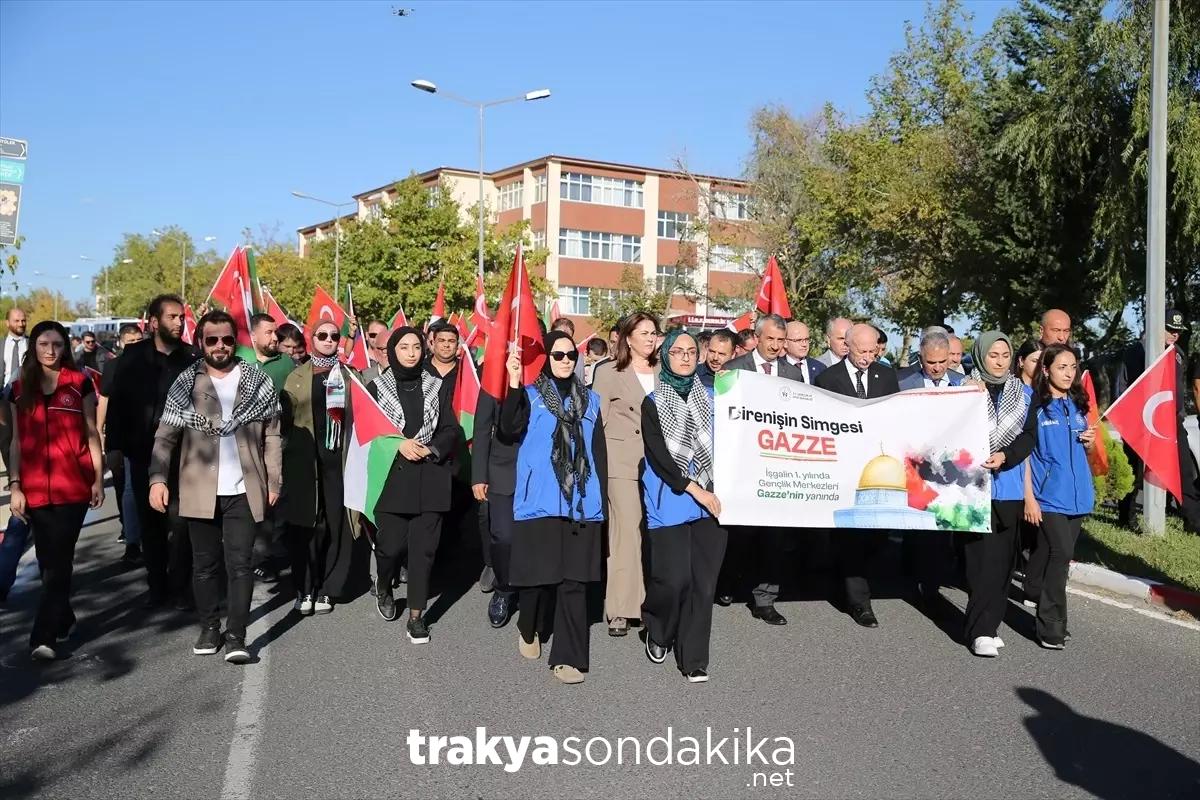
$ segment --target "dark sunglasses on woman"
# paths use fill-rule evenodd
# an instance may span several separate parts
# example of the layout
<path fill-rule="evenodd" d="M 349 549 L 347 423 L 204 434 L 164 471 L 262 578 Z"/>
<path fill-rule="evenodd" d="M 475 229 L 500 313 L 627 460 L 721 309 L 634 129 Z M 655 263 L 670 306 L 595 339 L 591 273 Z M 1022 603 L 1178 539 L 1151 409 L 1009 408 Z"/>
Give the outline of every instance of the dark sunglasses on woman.
<path fill-rule="evenodd" d="M 336 331 L 329 333 L 323 331 L 315 334 L 314 338 L 319 341 L 324 341 L 331 340 L 335 342 L 340 341 L 340 333 Z"/>
<path fill-rule="evenodd" d="M 561 361 L 565 359 L 568 359 L 573 362 L 578 360 L 578 352 L 573 350 L 571 351 L 557 351 L 549 354 L 552 359 L 556 361 Z"/>

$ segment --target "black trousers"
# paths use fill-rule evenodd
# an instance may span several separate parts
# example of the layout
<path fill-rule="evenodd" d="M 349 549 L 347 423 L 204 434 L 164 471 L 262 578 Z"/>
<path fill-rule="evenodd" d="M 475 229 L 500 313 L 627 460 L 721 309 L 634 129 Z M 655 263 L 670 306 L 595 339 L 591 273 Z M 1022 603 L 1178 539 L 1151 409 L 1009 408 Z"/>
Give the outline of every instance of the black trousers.
<path fill-rule="evenodd" d="M 125 477 L 133 484 L 142 537 L 141 546 L 143 559 L 147 572 L 148 587 L 152 595 L 165 598 L 170 593 L 169 567 L 172 557 L 170 536 L 172 528 L 169 516 L 153 509 L 149 502 L 149 463 L 136 461 L 131 458 L 129 474 Z M 179 490 L 175 487 L 171 487 L 171 496 Z"/>
<path fill-rule="evenodd" d="M 510 593 L 512 589 L 509 583 L 513 530 L 513 496 L 488 492 L 488 503 L 481 505 L 481 513 L 486 520 L 488 535 L 483 549 L 486 554 L 485 563 L 492 567 L 496 576 L 496 589 Z"/>
<path fill-rule="evenodd" d="M 1023 500 L 992 501 L 991 532 L 959 534 L 964 537 L 965 565 L 967 585 L 969 594 L 965 615 L 965 641 L 969 646 L 977 637 L 995 637 L 1006 610 L 1012 571 L 1020 541 L 1020 535 L 1023 512 Z"/>
<path fill-rule="evenodd" d="M 294 525 L 287 526 L 287 541 L 291 564 L 292 583 L 298 597 L 321 594 L 322 583 L 326 573 L 331 540 L 330 530 L 322 518 L 314 528 Z"/>
<path fill-rule="evenodd" d="M 689 524 L 649 530 L 647 534 L 649 559 L 643 615 L 648 635 L 656 644 L 673 647 L 678 667 L 685 672 L 708 668 L 713 601 L 718 576 L 725 552 L 727 535 L 712 518 L 705 518 Z"/>
<path fill-rule="evenodd" d="M 265 510 L 263 522 L 258 523 L 254 545 L 253 562 L 255 568 L 261 568 L 270 569 L 279 564 L 281 554 L 286 553 L 290 558 L 291 552 L 283 538 L 288 527 L 285 523 L 281 505 L 278 503 L 273 507 L 268 506 Z"/>
<path fill-rule="evenodd" d="M 888 535 L 886 531 L 835 529 L 832 533 L 831 538 L 838 571 L 843 583 L 845 601 L 851 609 L 869 607 L 871 598 L 869 582 L 866 575 L 874 560 L 887 543 Z"/>
<path fill-rule="evenodd" d="M 586 671 L 589 667 L 589 630 L 587 612 L 586 583 L 564 579 L 560 584 L 520 588 L 518 596 L 519 611 L 517 628 L 525 642 L 531 642 L 536 633 L 543 642 L 550 638 L 552 643 L 549 661 L 551 667 L 564 664 Z"/>
<path fill-rule="evenodd" d="M 1037 601 L 1037 632 L 1040 639 L 1051 641 L 1062 641 L 1067 631 L 1067 592 L 1066 588 L 1070 562 L 1085 516 L 1071 516 L 1043 511 L 1042 522 L 1039 530 L 1038 555 L 1045 554 L 1038 561 L 1036 572 L 1033 558 L 1030 562 L 1025 587 L 1026 596 Z"/>
<path fill-rule="evenodd" d="M 30 639 L 31 648 L 46 645 L 53 647 L 59 634 L 65 634 L 76 621 L 70 600 L 75 548 L 88 507 L 86 503 L 74 504 L 52 505 L 28 509 L 28 517 L 33 533 L 35 553 L 40 570 L 43 588 Z"/>
<path fill-rule="evenodd" d="M 954 545 L 951 538 L 953 534 L 946 531 L 906 531 L 903 536 L 901 547 L 901 557 L 905 574 L 917 581 L 920 585 L 920 591 L 924 596 L 931 597 L 937 594 L 939 587 L 951 585 L 953 580 Z"/>
<path fill-rule="evenodd" d="M 753 545 L 755 549 L 755 572 L 758 582 L 751 592 L 754 605 L 758 607 L 772 606 L 776 601 L 785 582 L 790 578 L 795 566 L 799 532 L 795 529 L 783 527 L 762 527 L 755 531 Z"/>
<path fill-rule="evenodd" d="M 408 582 L 407 607 L 411 610 L 425 610 L 428 601 L 430 578 L 441 533 L 443 514 L 436 512 L 426 512 L 416 515 L 404 515 L 377 511 L 376 520 L 378 527 L 375 552 L 379 584 L 390 586 L 407 554 Z"/>
<path fill-rule="evenodd" d="M 109 450 L 105 452 L 105 467 L 111 472 L 119 522 L 124 533 L 125 520 L 124 505 L 122 501 L 127 478 L 126 473 L 124 456 L 118 451 Z"/>
<path fill-rule="evenodd" d="M 228 607 L 227 632 L 240 637 L 245 637 L 253 587 L 252 554 L 257 527 L 245 495 L 217 496 L 214 519 L 188 518 L 194 563 L 193 585 L 198 614 L 204 627 L 218 627 L 220 623 L 220 565 L 224 562 L 228 582 L 227 603 Z"/>

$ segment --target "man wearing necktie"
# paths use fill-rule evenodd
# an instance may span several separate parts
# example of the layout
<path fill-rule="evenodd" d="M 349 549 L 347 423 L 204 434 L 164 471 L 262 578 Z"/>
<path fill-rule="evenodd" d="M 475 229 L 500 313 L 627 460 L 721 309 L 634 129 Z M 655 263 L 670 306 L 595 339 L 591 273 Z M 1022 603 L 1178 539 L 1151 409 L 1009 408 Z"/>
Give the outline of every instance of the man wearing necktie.
<path fill-rule="evenodd" d="M 28 346 L 28 338 L 26 334 L 27 316 L 25 311 L 13 306 L 6 315 L 6 334 L 0 342 L 0 406 L 7 406 L 3 401 L 8 386 L 19 376 L 21 364 Z M 16 516 L 9 518 L 6 531 L 0 546 L 0 600 L 5 599 L 14 581 L 18 563 L 24 551 L 28 536 L 29 526 Z M 12 439 L 12 425 L 7 419 L 0 419 L 0 459 L 7 465 Z"/>
<path fill-rule="evenodd" d="M 808 356 L 811 344 L 810 331 L 808 326 L 803 322 L 794 320 L 787 323 L 786 332 L 785 352 L 787 361 L 799 370 L 800 374 L 799 380 L 806 383 L 812 383 L 816 376 L 827 367 L 819 360 Z"/>
<path fill-rule="evenodd" d="M 878 398 L 898 393 L 899 387 L 895 371 L 876 363 L 878 330 L 869 324 L 857 324 L 851 328 L 846 337 L 849 347 L 848 355 L 841 361 L 828 368 L 814 379 L 814 385 L 833 393 L 863 399 Z M 864 627 L 877 627 L 878 623 L 871 606 L 869 585 L 865 576 L 867 567 L 871 559 L 887 540 L 887 531 L 864 531 L 837 529 L 831 533 L 831 542 L 838 564 L 838 570 L 843 581 L 847 609 L 856 623 Z"/>
<path fill-rule="evenodd" d="M 788 621 L 774 607 L 782 581 L 787 578 L 797 545 L 797 530 L 784 527 L 764 527 L 732 526 L 717 601 L 724 606 L 732 602 L 732 585 L 743 566 L 751 562 L 746 556 L 748 548 L 752 546 L 757 550 L 757 562 L 748 570 L 756 573 L 757 583 L 752 592 L 752 615 L 770 625 L 784 625 Z M 780 315 L 769 314 L 759 318 L 755 327 L 757 343 L 754 349 L 726 363 L 725 370 L 741 369 L 798 381 L 802 379 L 802 371 L 783 357 L 788 325 Z"/>
<path fill-rule="evenodd" d="M 900 390 L 921 389 L 937 389 L 960 385 L 964 376 L 952 370 L 950 354 L 951 343 L 948 335 L 932 329 L 923 335 L 919 347 L 919 365 L 906 371 L 899 379 Z"/>

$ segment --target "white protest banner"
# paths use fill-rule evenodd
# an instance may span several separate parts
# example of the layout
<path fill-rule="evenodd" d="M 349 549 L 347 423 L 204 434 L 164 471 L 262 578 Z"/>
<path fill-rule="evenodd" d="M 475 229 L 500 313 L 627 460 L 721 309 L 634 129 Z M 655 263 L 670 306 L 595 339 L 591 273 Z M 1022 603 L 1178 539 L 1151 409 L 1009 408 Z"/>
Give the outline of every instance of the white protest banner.
<path fill-rule="evenodd" d="M 989 456 L 987 392 L 971 387 L 936 390 L 913 390 L 883 398 L 864 400 L 836 395 L 808 384 L 737 369 L 718 375 L 715 386 L 714 490 L 722 505 L 721 523 L 727 525 L 906 530 L 990 531 L 991 475 L 982 465 Z"/>

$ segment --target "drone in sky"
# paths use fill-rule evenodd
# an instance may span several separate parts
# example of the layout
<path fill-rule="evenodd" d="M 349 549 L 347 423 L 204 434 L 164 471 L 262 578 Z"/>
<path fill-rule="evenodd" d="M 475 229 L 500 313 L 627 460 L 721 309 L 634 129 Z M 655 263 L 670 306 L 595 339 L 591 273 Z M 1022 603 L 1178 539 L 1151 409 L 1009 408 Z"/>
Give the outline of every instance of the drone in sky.
<path fill-rule="evenodd" d="M 393 6 L 392 9 L 392 15 L 399 17 L 405 17 L 410 15 L 413 13 L 413 9 L 400 8 Z"/>

